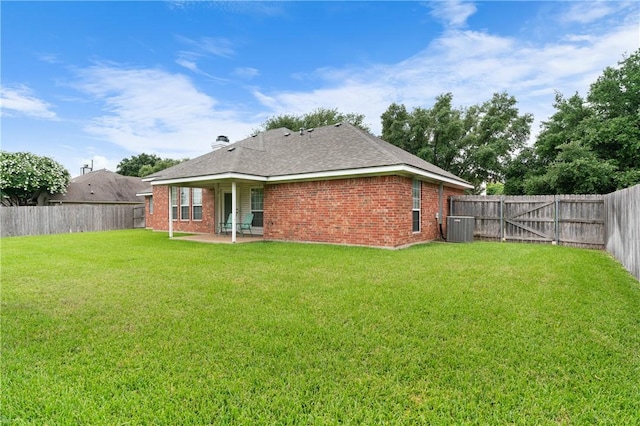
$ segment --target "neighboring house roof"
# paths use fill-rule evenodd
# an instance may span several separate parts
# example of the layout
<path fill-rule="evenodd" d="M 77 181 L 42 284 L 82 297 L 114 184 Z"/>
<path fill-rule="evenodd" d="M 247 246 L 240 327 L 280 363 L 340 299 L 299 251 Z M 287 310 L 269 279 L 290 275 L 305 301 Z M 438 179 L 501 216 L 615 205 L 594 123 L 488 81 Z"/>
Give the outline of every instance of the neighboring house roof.
<path fill-rule="evenodd" d="M 276 182 L 349 176 L 404 173 L 408 175 L 419 175 L 425 178 L 463 188 L 472 188 L 468 182 L 348 123 L 343 123 L 297 132 L 284 128 L 266 131 L 146 177 L 144 181 L 151 181 L 152 185 L 204 182 L 232 178 Z"/>
<path fill-rule="evenodd" d="M 51 197 L 49 203 L 91 203 L 114 204 L 120 203 L 135 204 L 144 203 L 144 198 L 136 195 L 139 192 L 148 188 L 148 183 L 143 182 L 141 178 L 137 177 L 124 176 L 104 169 L 95 171 L 73 178 L 68 185 L 66 194 L 57 194 Z"/>

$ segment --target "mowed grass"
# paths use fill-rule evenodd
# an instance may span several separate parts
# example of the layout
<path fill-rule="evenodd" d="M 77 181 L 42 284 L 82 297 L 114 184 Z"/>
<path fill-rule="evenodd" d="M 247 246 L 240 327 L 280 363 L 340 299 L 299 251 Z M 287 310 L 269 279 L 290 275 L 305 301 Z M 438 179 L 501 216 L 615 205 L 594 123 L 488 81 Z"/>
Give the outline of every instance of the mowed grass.
<path fill-rule="evenodd" d="M 273 243 L 217 245 L 171 240 L 163 233 L 137 230 L 2 239 L 2 369 L 0 423 L 41 425 L 200 424 L 638 424 L 640 416 L 640 284 L 605 252 L 538 245 L 489 243 L 457 244 L 432 243 L 398 251 L 340 246 Z"/>

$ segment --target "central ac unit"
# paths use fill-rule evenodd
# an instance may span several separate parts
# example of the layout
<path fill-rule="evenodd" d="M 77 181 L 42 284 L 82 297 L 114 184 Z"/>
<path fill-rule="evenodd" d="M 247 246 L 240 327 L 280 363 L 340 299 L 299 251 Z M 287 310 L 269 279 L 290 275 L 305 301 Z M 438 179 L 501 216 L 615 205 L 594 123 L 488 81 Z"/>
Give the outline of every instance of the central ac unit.
<path fill-rule="evenodd" d="M 447 242 L 473 242 L 475 218 L 474 217 L 466 216 L 447 216 Z"/>

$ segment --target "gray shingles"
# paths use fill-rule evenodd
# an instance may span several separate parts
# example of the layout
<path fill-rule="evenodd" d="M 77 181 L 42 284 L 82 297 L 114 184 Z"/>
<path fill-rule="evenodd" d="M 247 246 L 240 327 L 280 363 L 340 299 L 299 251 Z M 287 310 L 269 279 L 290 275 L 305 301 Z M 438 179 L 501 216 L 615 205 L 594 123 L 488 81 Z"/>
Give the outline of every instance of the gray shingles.
<path fill-rule="evenodd" d="M 70 181 L 65 194 L 56 194 L 51 197 L 49 201 L 54 201 L 70 203 L 144 203 L 144 198 L 135 195 L 147 188 L 148 184 L 144 182 L 138 177 L 123 176 L 105 169 L 91 172 L 74 178 Z"/>
<path fill-rule="evenodd" d="M 300 134 L 284 128 L 266 131 L 259 135 L 242 140 L 228 146 L 180 164 L 151 176 L 157 179 L 175 179 L 208 176 L 226 173 L 238 173 L 269 177 L 282 176 L 311 173 L 344 171 L 346 175 L 350 170 L 374 167 L 408 165 L 462 183 L 467 183 L 458 177 L 431 164 L 397 147 L 371 135 L 347 123 L 337 126 L 325 126 Z"/>

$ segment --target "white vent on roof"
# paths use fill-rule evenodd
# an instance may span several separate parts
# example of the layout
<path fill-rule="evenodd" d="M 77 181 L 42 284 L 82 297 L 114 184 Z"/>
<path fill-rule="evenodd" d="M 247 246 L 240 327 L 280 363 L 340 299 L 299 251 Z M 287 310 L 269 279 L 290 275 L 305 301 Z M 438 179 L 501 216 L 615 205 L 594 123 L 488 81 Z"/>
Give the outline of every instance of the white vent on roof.
<path fill-rule="evenodd" d="M 213 151 L 224 147 L 228 145 L 229 145 L 229 139 L 227 136 L 221 135 L 216 138 L 216 141 L 211 143 L 211 147 Z"/>

